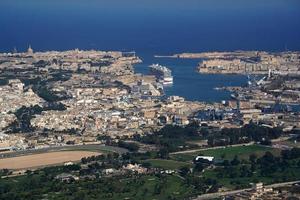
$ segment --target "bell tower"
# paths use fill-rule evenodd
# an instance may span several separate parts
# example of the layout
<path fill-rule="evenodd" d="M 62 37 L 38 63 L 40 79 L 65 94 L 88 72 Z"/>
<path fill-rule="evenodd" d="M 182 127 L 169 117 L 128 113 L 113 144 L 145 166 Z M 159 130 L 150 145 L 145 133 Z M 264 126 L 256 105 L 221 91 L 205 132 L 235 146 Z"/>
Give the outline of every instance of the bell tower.
<path fill-rule="evenodd" d="M 33 48 L 32 50 L 31 45 L 29 45 L 29 47 L 27 51 L 27 54 L 33 54 Z"/>

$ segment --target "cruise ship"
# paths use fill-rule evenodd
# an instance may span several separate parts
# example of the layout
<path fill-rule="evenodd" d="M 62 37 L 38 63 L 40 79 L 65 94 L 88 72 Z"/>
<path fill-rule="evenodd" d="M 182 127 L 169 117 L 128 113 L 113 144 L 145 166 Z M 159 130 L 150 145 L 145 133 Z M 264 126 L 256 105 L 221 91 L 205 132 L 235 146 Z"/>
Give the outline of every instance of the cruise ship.
<path fill-rule="evenodd" d="M 150 68 L 150 73 L 156 77 L 158 81 L 164 85 L 169 85 L 173 84 L 173 78 L 172 73 L 170 69 L 164 66 L 157 64 L 153 64 L 149 66 Z"/>

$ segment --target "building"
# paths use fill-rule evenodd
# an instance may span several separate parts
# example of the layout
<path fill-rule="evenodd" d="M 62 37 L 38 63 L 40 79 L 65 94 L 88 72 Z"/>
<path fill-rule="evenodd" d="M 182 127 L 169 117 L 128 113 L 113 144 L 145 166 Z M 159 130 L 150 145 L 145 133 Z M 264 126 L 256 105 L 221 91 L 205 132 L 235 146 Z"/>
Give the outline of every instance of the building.
<path fill-rule="evenodd" d="M 195 159 L 195 161 L 199 161 L 201 159 L 206 160 L 210 162 L 213 162 L 214 161 L 214 157 L 210 156 L 197 156 Z"/>

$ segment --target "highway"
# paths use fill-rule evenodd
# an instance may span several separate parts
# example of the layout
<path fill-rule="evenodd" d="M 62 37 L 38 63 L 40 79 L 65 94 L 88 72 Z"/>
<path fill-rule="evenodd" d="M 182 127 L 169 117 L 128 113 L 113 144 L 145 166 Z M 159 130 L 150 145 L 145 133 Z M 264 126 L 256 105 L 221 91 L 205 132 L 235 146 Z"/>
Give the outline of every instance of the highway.
<path fill-rule="evenodd" d="M 224 146 L 220 146 L 204 148 L 193 149 L 191 150 L 187 150 L 175 152 L 170 153 L 170 155 L 183 154 L 189 153 L 193 153 L 201 151 L 216 149 L 224 149 L 228 147 L 233 147 L 244 146 L 248 146 L 253 145 L 256 143 L 254 142 L 248 142 L 250 143 L 245 143 L 232 145 Z M 291 138 L 292 137 L 280 137 L 280 138 L 272 140 L 272 144 L 274 142 L 285 141 Z M 273 148 L 269 146 L 266 146 L 264 147 L 268 147 Z M 264 146 L 264 145 L 262 145 L 260 146 Z"/>
<path fill-rule="evenodd" d="M 216 149 L 224 149 L 228 147 L 232 147 L 245 146 L 249 146 L 254 144 L 254 142 L 250 142 L 250 143 L 237 144 L 233 145 L 223 146 L 210 147 L 206 148 L 201 148 L 189 150 L 187 150 L 175 152 L 170 153 L 170 155 L 183 154 L 189 153 L 193 153 L 201 151 Z"/>
<path fill-rule="evenodd" d="M 251 190 L 251 188 L 247 188 L 245 189 L 236 190 L 224 192 L 213 193 L 200 195 L 193 200 L 207 200 L 211 199 L 218 198 L 225 196 L 232 195 L 243 192 Z M 299 183 L 300 180 L 296 181 L 294 181 L 288 182 L 278 183 L 270 185 L 266 185 L 265 188 L 275 188 L 290 185 L 297 183 Z"/>

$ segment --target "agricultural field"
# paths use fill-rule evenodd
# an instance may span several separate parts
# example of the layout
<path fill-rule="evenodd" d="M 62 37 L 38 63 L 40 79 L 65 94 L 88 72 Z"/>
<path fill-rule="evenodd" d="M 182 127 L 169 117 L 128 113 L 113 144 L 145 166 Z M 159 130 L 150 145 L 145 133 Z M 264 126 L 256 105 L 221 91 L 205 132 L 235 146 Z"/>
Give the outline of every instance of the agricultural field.
<path fill-rule="evenodd" d="M 134 199 L 152 200 L 157 199 L 186 199 L 191 196 L 200 193 L 195 188 L 185 183 L 185 180 L 175 175 L 143 175 L 126 177 L 112 178 L 103 178 L 100 180 L 83 180 L 66 184 L 62 182 L 58 182 L 49 178 L 51 176 L 45 176 L 45 172 L 39 171 L 29 176 L 21 176 L 8 179 L 2 179 L 0 182 L 0 199 L 25 199 L 27 198 L 34 199 L 101 199 L 105 200 Z M 10 192 L 1 193 L 6 187 L 10 188 Z"/>
<path fill-rule="evenodd" d="M 183 180 L 179 177 L 174 175 L 168 175 L 159 177 L 155 176 L 142 176 L 138 182 L 134 183 L 132 181 L 128 182 L 131 184 L 126 184 L 127 180 L 121 180 L 121 183 L 118 185 L 129 185 L 131 192 L 127 193 L 115 193 L 113 199 L 143 199 L 147 200 L 160 199 L 184 199 L 192 194 L 197 192 L 191 187 L 185 184 Z"/>
<path fill-rule="evenodd" d="M 186 167 L 184 166 L 191 167 L 191 163 L 185 162 L 176 161 L 172 160 L 155 159 L 149 159 L 142 162 L 151 164 L 151 167 L 166 169 L 172 169 L 170 170 L 180 169 L 182 167 Z"/>
<path fill-rule="evenodd" d="M 240 176 L 239 174 L 240 170 L 238 170 L 241 166 L 242 165 L 236 166 L 227 169 L 231 172 L 222 170 L 210 169 L 205 170 L 202 176 L 206 178 L 217 179 L 219 184 L 220 184 L 224 187 L 230 189 L 236 189 L 250 187 L 250 183 L 254 183 L 261 182 L 267 185 L 275 183 L 285 182 L 298 180 L 300 176 L 300 167 L 296 165 L 292 165 L 293 161 L 295 163 L 299 162 L 299 160 L 295 160 L 290 162 L 289 162 L 288 166 L 290 166 L 284 169 L 278 170 L 276 172 L 269 175 L 262 175 L 261 173 L 261 169 L 256 169 L 256 171 L 250 176 Z M 234 174 L 228 176 L 229 172 L 230 173 Z M 250 168 L 250 165 L 247 167 Z"/>
<path fill-rule="evenodd" d="M 259 157 L 263 155 L 265 152 L 269 151 L 273 153 L 274 155 L 278 155 L 280 152 L 280 150 L 275 148 L 257 145 L 251 145 L 247 146 L 240 146 L 228 147 L 213 149 L 204 150 L 200 150 L 196 152 L 180 154 L 175 154 L 171 155 L 171 158 L 178 161 L 182 161 L 184 162 L 191 161 L 198 155 L 213 156 L 216 158 L 231 159 L 236 155 L 241 159 L 248 159 L 249 155 L 254 154 L 255 154 Z"/>
<path fill-rule="evenodd" d="M 59 152 L 51 152 L 35 154 L 30 155 L 22 156 L 7 158 L 0 159 L 0 169 L 29 169 L 42 167 L 52 165 L 60 164 L 71 161 L 79 161 L 81 158 L 100 155 L 101 153 L 97 152 L 85 151 L 61 151 Z"/>
<path fill-rule="evenodd" d="M 85 145 L 77 145 L 63 146 L 53 147 L 38 149 L 33 149 L 21 151 L 7 152 L 0 152 L 0 159 L 3 158 L 22 156 L 28 155 L 46 153 L 50 152 L 69 151 L 87 151 L 104 153 L 108 153 L 115 152 L 120 154 L 128 152 L 128 150 L 127 149 L 113 146 L 102 145 L 96 144 L 87 144 Z"/>
<path fill-rule="evenodd" d="M 207 178 L 216 179 L 217 179 L 219 184 L 220 184 L 224 187 L 230 189 L 236 189 L 250 187 L 250 183 L 262 182 L 263 183 L 267 185 L 276 183 L 281 182 L 293 181 L 297 180 L 297 177 L 300 177 L 300 168 L 298 167 L 290 167 L 282 171 L 279 171 L 269 176 L 263 176 L 260 174 L 260 170 L 259 170 L 250 177 L 242 177 L 238 176 L 238 175 L 233 178 L 229 177 L 220 177 L 217 170 L 207 170 L 203 173 L 203 177 Z M 231 170 L 234 171 L 236 170 Z"/>

